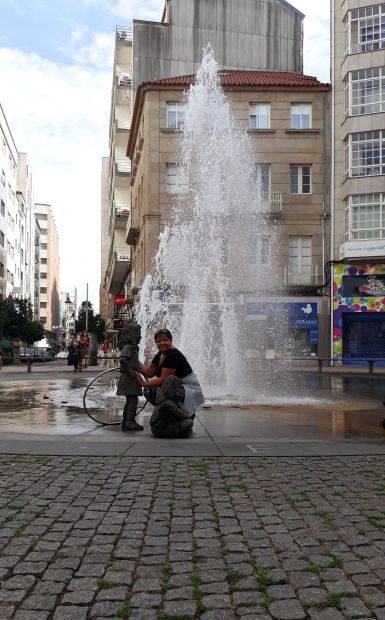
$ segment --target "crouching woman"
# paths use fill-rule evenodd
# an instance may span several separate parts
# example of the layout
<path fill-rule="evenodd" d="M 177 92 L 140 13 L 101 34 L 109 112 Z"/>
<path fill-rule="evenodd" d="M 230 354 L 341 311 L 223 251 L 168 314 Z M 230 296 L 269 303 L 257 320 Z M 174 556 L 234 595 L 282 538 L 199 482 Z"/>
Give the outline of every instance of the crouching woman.
<path fill-rule="evenodd" d="M 154 436 L 171 438 L 186 437 L 191 433 L 197 407 L 204 402 L 204 397 L 198 380 L 186 358 L 177 348 L 173 347 L 172 335 L 168 329 L 161 329 L 155 333 L 155 343 L 158 351 L 149 366 L 139 363 L 136 378 L 140 386 L 145 388 L 144 393 L 147 398 L 155 407 L 150 420 L 151 430 Z M 146 382 L 143 377 L 151 379 Z"/>

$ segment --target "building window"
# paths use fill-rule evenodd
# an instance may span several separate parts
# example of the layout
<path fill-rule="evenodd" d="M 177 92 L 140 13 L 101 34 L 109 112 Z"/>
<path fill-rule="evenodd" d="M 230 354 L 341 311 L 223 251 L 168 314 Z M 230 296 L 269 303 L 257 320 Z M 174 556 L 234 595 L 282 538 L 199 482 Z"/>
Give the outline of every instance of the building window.
<path fill-rule="evenodd" d="M 271 168 L 270 164 L 263 163 L 265 164 L 256 164 L 255 167 L 257 178 L 257 183 L 260 184 L 261 189 L 262 193 L 270 194 L 271 184 Z"/>
<path fill-rule="evenodd" d="M 385 48 L 385 4 L 374 5 L 349 11 L 345 20 L 345 54 L 352 54 L 375 51 Z"/>
<path fill-rule="evenodd" d="M 300 104 L 296 103 L 291 105 L 291 129 L 310 129 L 312 126 L 312 104 Z"/>
<path fill-rule="evenodd" d="M 268 236 L 264 235 L 254 235 L 249 238 L 248 259 L 249 264 L 253 265 L 266 266 L 270 264 L 270 241 Z"/>
<path fill-rule="evenodd" d="M 378 194 L 372 194 L 352 195 L 346 202 L 346 236 L 347 240 L 364 240 L 385 238 L 385 194 L 376 193 Z"/>
<path fill-rule="evenodd" d="M 229 247 L 228 238 L 224 238 L 220 240 L 220 252 L 221 262 L 224 266 L 228 264 L 229 254 Z"/>
<path fill-rule="evenodd" d="M 345 112 L 346 116 L 351 116 L 376 113 L 385 111 L 385 67 L 376 67 L 365 69 L 349 72 L 345 79 Z"/>
<path fill-rule="evenodd" d="M 5 272 L 5 268 L 3 263 L 1 261 L 0 264 L 0 277 L 4 277 Z"/>
<path fill-rule="evenodd" d="M 166 121 L 167 125 L 166 124 L 167 128 L 181 130 L 185 122 L 186 104 L 180 103 L 167 103 L 166 108 L 166 113 L 167 117 Z"/>
<path fill-rule="evenodd" d="M 174 164 L 166 164 L 166 193 L 171 194 L 177 194 L 186 193 L 188 190 L 188 175 L 186 170 L 183 166 Z"/>
<path fill-rule="evenodd" d="M 249 129 L 266 129 L 270 128 L 270 104 L 249 104 Z"/>
<path fill-rule="evenodd" d="M 0 203 L 0 211 L 1 215 L 5 217 L 5 203 L 2 199 Z"/>
<path fill-rule="evenodd" d="M 312 264 L 311 249 L 311 237 L 300 237 L 289 237 L 289 252 L 288 257 L 289 275 L 293 276 L 297 275 L 306 274 L 311 275 Z"/>
<path fill-rule="evenodd" d="M 6 183 L 6 179 L 4 170 L 2 170 L 1 173 L 1 182 L 5 187 Z"/>
<path fill-rule="evenodd" d="M 305 165 L 290 165 L 290 192 L 294 194 L 311 194 L 311 166 Z"/>
<path fill-rule="evenodd" d="M 346 177 L 371 176 L 385 174 L 385 130 L 380 131 L 375 131 L 361 132 L 350 134 L 345 140 L 345 145 Z"/>

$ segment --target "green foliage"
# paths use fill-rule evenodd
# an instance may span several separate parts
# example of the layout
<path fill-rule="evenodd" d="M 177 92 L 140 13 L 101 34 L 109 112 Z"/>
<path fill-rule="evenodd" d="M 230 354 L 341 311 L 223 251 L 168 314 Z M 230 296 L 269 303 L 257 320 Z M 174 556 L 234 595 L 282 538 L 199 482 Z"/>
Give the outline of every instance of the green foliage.
<path fill-rule="evenodd" d="M 11 295 L 5 299 L 0 298 L 0 329 L 2 333 L 2 337 L 12 340 L 19 340 L 31 344 L 43 338 L 44 334 L 44 330 L 42 326 L 38 321 L 34 320 L 32 306 L 29 300 L 25 299 L 13 299 Z"/>
<path fill-rule="evenodd" d="M 102 318 L 100 314 L 95 315 L 91 302 L 88 302 L 88 332 L 97 334 L 96 335 L 99 343 L 104 340 L 105 328 L 105 322 Z M 85 330 L 86 328 L 87 305 L 87 301 L 83 301 L 80 308 L 78 313 L 78 317 L 76 321 L 76 332 L 78 333 Z"/>

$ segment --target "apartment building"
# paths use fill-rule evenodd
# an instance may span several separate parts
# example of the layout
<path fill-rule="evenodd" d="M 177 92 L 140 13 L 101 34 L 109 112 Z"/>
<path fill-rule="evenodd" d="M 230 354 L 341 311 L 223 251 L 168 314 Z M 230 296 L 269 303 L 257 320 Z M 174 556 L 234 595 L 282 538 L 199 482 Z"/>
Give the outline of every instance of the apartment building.
<path fill-rule="evenodd" d="M 102 206 L 101 210 L 102 224 L 101 259 L 101 280 L 100 303 L 101 313 L 107 324 L 107 331 L 113 331 L 113 322 L 115 309 L 114 305 L 115 295 L 125 295 L 129 286 L 130 258 L 130 250 L 125 241 L 125 232 L 130 210 L 130 163 L 126 156 L 127 139 L 131 121 L 132 81 L 132 29 L 119 27 L 116 30 L 109 132 L 109 158 L 103 158 L 102 165 Z"/>
<path fill-rule="evenodd" d="M 46 331 L 53 333 L 53 326 L 60 326 L 60 283 L 59 240 L 55 222 L 53 216 L 50 204 L 35 203 L 35 215 L 40 231 L 40 290 L 39 319 Z"/>
<path fill-rule="evenodd" d="M 332 70 L 333 100 L 332 105 L 333 123 L 332 236 L 334 240 L 334 259 L 339 262 L 333 267 L 333 287 L 334 291 L 332 324 L 333 336 L 333 357 L 359 363 L 362 358 L 383 358 L 385 339 L 385 114 L 385 4 L 372 0 L 332 0 Z"/>
<path fill-rule="evenodd" d="M 107 331 L 112 331 L 129 316 L 129 309 L 124 302 L 129 296 L 131 289 L 131 248 L 126 242 L 131 210 L 131 168 L 125 154 L 130 126 L 133 101 L 138 86 L 147 80 L 190 74 L 196 71 L 201 64 L 203 47 L 212 44 L 219 67 L 225 69 L 276 70 L 301 72 L 303 65 L 303 14 L 284 0 L 260 0 L 252 3 L 248 0 L 217 0 L 215 4 L 208 0 L 166 0 L 160 23 L 134 20 L 132 28 L 117 27 L 116 31 L 110 121 L 109 145 L 108 199 L 102 197 L 102 266 L 100 300 L 101 312 L 107 323 Z M 109 222 L 105 222 L 106 202 L 108 202 Z M 102 177 L 107 173 L 103 168 Z"/>
<path fill-rule="evenodd" d="M 17 172 L 17 194 L 19 216 L 18 221 L 18 257 L 20 265 L 20 273 L 18 294 L 24 298 L 29 298 L 33 305 L 34 277 L 34 234 L 35 222 L 34 207 L 33 186 L 32 169 L 26 153 L 19 153 Z"/>
<path fill-rule="evenodd" d="M 274 342 L 255 344 L 258 348 L 273 349 L 277 356 L 327 354 L 328 336 L 328 303 L 317 289 L 323 284 L 323 266 L 329 255 L 329 213 L 330 85 L 299 73 L 271 71 L 228 71 L 220 72 L 220 79 L 235 118 L 249 133 L 255 155 L 255 171 L 261 178 L 263 194 L 268 206 L 271 225 L 276 227 L 280 250 L 274 268 L 275 280 L 271 282 L 268 252 L 255 251 L 261 273 L 266 272 L 263 297 L 252 295 L 252 284 L 240 280 L 238 287 L 241 310 L 247 320 L 272 322 L 269 332 L 274 334 Z M 131 294 L 137 294 L 147 273 L 151 270 L 152 260 L 158 248 L 159 236 L 168 220 L 175 195 L 183 192 L 183 181 L 179 173 L 178 140 L 185 113 L 184 92 L 194 81 L 194 75 L 144 82 L 137 89 L 127 153 L 131 160 L 132 208 L 128 222 L 126 240 L 131 246 Z M 244 231 L 246 244 L 249 236 L 257 231 Z M 228 239 L 229 261 L 233 242 Z M 281 319 L 289 314 L 288 324 Z M 234 257 L 238 248 L 233 247 Z"/>
<path fill-rule="evenodd" d="M 14 290 L 20 286 L 19 240 L 19 208 L 16 195 L 17 183 L 18 152 L 3 109 L 0 104 L 0 138 L 1 142 L 0 155 L 0 294 L 4 296 L 14 294 Z"/>

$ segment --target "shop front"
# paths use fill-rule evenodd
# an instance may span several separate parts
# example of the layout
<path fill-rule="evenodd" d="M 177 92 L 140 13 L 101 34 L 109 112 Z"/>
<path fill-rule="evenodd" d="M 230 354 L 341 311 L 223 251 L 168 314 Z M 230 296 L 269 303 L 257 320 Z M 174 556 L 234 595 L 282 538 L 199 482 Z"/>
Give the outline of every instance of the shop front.
<path fill-rule="evenodd" d="M 333 358 L 339 360 L 343 360 L 343 364 L 364 364 L 364 360 L 371 359 L 385 360 L 385 264 L 354 264 L 350 263 L 336 265 L 334 270 L 333 291 Z"/>
<path fill-rule="evenodd" d="M 250 301 L 246 303 L 246 314 L 247 322 L 253 328 L 248 330 L 248 341 L 256 353 L 255 357 L 269 359 L 287 359 L 297 357 L 316 357 L 318 353 L 319 331 L 319 320 L 318 301 L 312 297 L 311 301 L 306 300 L 298 302 L 274 301 L 266 301 L 258 302 Z"/>

